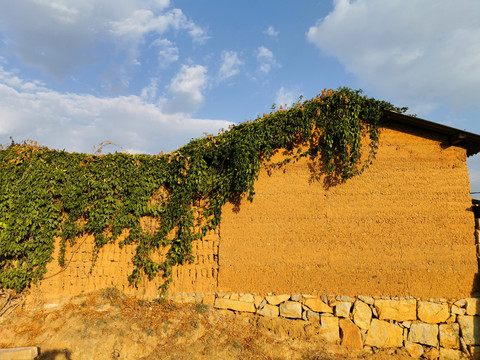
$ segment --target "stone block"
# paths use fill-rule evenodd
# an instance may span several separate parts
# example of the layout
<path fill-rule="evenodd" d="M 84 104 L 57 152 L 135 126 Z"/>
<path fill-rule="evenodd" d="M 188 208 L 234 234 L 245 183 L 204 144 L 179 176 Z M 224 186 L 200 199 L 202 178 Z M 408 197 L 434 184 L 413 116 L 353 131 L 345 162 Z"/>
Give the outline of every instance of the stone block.
<path fill-rule="evenodd" d="M 439 360 L 461 360 L 465 359 L 466 360 L 468 359 L 466 355 L 460 351 L 458 350 L 452 349 L 440 348 L 439 351 Z"/>
<path fill-rule="evenodd" d="M 408 341 L 436 347 L 438 346 L 438 325 L 427 324 L 423 323 L 412 323 L 410 329 L 408 337 Z"/>
<path fill-rule="evenodd" d="M 350 350 L 361 350 L 363 347 L 363 343 L 361 333 L 358 327 L 349 319 L 339 319 L 339 325 L 341 337 L 341 345 L 346 348 Z"/>
<path fill-rule="evenodd" d="M 302 317 L 302 307 L 300 303 L 291 301 L 287 301 L 285 302 L 280 304 L 280 314 L 282 317 L 291 318 L 297 318 L 301 319 Z"/>
<path fill-rule="evenodd" d="M 374 299 L 371 297 L 362 295 L 358 295 L 358 299 L 365 303 L 369 305 L 374 305 Z"/>
<path fill-rule="evenodd" d="M 466 299 L 460 299 L 458 300 L 453 304 L 461 308 L 464 307 L 465 307 L 466 303 Z"/>
<path fill-rule="evenodd" d="M 465 315 L 466 311 L 464 308 L 459 307 L 455 305 L 452 305 L 451 308 L 451 314 L 458 315 Z"/>
<path fill-rule="evenodd" d="M 254 295 L 254 303 L 256 308 L 260 308 L 260 303 L 261 305 L 264 300 L 264 298 L 265 297 L 261 296 L 256 295 L 255 297 Z"/>
<path fill-rule="evenodd" d="M 284 295 L 269 295 L 265 297 L 266 301 L 271 305 L 277 305 L 290 299 L 290 295 L 282 294 Z"/>
<path fill-rule="evenodd" d="M 443 324 L 439 325 L 439 336 L 440 346 L 444 348 L 451 349 L 460 349 L 459 323 L 453 323 L 451 324 Z"/>
<path fill-rule="evenodd" d="M 293 294 L 292 296 L 291 294 L 290 300 L 293 301 L 301 301 L 302 299 L 302 294 Z"/>
<path fill-rule="evenodd" d="M 432 324 L 436 324 L 444 322 L 450 317 L 450 313 L 447 304 L 441 304 L 430 302 L 425 302 L 419 301 L 417 305 L 417 313 L 418 319 L 424 322 Z"/>
<path fill-rule="evenodd" d="M 382 320 L 394 320 L 399 321 L 416 320 L 417 318 L 416 299 L 398 300 L 386 300 L 380 299 L 375 301 L 375 308 L 378 314 L 378 318 Z"/>
<path fill-rule="evenodd" d="M 424 351 L 423 346 L 419 344 L 411 342 L 405 341 L 404 346 L 409 355 L 413 358 L 416 359 L 420 358 L 423 355 Z"/>
<path fill-rule="evenodd" d="M 350 310 L 352 306 L 352 302 L 337 302 L 336 306 L 335 307 L 335 315 L 338 317 L 348 318 L 350 314 Z"/>
<path fill-rule="evenodd" d="M 243 302 L 241 301 L 222 298 L 216 298 L 215 300 L 214 307 L 220 309 L 227 309 L 237 311 L 247 312 L 251 312 L 254 313 L 256 309 L 255 308 L 254 303 L 250 302 Z"/>
<path fill-rule="evenodd" d="M 319 331 L 319 336 L 327 341 L 337 343 L 339 340 L 339 322 L 337 317 L 331 316 L 321 316 L 320 321 L 321 325 Z"/>
<path fill-rule="evenodd" d="M 480 315 L 480 299 L 478 298 L 467 298 L 466 301 L 466 308 L 465 306 L 466 313 L 464 314 L 469 315 Z"/>
<path fill-rule="evenodd" d="M 424 352 L 423 357 L 428 360 L 436 360 L 439 358 L 440 354 L 438 349 L 434 348 L 429 348 Z"/>
<path fill-rule="evenodd" d="M 307 321 L 316 323 L 319 322 L 320 318 L 320 315 L 317 313 L 310 310 L 306 310 L 308 311 L 305 311 L 305 316 L 306 314 Z"/>
<path fill-rule="evenodd" d="M 257 309 L 257 313 L 263 316 L 272 317 L 278 317 L 279 315 L 279 307 L 274 305 L 266 304 L 262 309 L 258 310 Z"/>
<path fill-rule="evenodd" d="M 379 348 L 400 347 L 403 345 L 403 329 L 399 326 L 395 324 L 392 324 L 382 320 L 372 319 L 365 341 L 365 345 Z"/>
<path fill-rule="evenodd" d="M 328 305 L 318 298 L 314 298 L 316 299 L 307 299 L 304 303 L 304 305 L 308 307 L 310 309 L 315 312 L 324 313 L 333 313 L 333 309 Z"/>
<path fill-rule="evenodd" d="M 353 303 L 355 300 L 356 299 L 348 296 L 343 295 L 339 295 L 334 298 L 339 302 L 348 302 Z"/>
<path fill-rule="evenodd" d="M 245 294 L 240 296 L 239 300 L 245 302 L 249 302 L 254 303 L 255 301 L 255 299 L 253 295 L 251 294 Z"/>
<path fill-rule="evenodd" d="M 5 349 L 0 349 L 0 360 L 32 360 L 39 355 L 38 348 L 36 347 L 21 347 L 17 348 Z"/>
<path fill-rule="evenodd" d="M 360 328 L 366 330 L 369 328 L 372 317 L 372 312 L 370 308 L 367 304 L 362 301 L 357 301 L 354 303 L 353 314 L 353 320 L 356 325 Z"/>
<path fill-rule="evenodd" d="M 476 316 L 457 315 L 457 322 L 459 323 L 461 335 L 467 345 L 480 345 L 480 317 Z"/>

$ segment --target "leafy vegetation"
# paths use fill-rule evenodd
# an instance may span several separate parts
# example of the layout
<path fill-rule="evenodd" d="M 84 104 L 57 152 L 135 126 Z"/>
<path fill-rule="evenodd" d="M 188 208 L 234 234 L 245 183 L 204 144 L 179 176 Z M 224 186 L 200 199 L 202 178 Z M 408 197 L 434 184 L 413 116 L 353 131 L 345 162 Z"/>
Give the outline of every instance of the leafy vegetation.
<path fill-rule="evenodd" d="M 171 280 L 172 267 L 193 261 L 192 242 L 219 226 L 224 203 L 245 197 L 252 202 L 254 187 L 262 163 L 271 163 L 271 156 L 280 149 L 295 150 L 294 155 L 278 165 L 303 157 L 320 159 L 325 174 L 344 180 L 360 173 L 372 160 L 375 155 L 379 138 L 379 123 L 383 109 L 396 109 L 391 104 L 362 96 L 361 91 L 340 88 L 336 91 L 325 90 L 316 98 L 265 114 L 252 121 L 244 122 L 214 136 L 210 135 L 192 141 L 175 152 L 153 156 L 120 153 L 101 155 L 69 153 L 38 146 L 34 142 L 14 143 L 0 151 L 0 286 L 21 291 L 35 281 L 41 279 L 52 256 L 55 238 L 59 238 L 63 255 L 67 242 L 73 244 L 79 235 L 87 233 L 95 236 L 95 251 L 125 235 L 119 245 L 136 244 L 136 253 L 133 258 L 134 270 L 129 277 L 131 284 L 136 285 L 144 275 L 151 279 L 160 274 L 165 277 L 164 290 Z M 153 232 L 141 227 L 142 217 L 156 218 L 156 227 Z M 370 155 L 362 159 L 362 138 L 368 138 Z M 163 262 L 157 262 L 152 259 L 152 253 L 166 251 Z"/>

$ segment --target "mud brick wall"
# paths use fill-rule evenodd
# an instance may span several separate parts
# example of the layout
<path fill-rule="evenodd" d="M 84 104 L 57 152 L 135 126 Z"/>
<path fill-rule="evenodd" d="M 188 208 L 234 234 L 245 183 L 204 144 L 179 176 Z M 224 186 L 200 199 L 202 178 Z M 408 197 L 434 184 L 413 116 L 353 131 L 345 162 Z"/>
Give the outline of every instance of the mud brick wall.
<path fill-rule="evenodd" d="M 46 276 L 33 292 L 48 302 L 57 302 L 78 294 L 108 287 L 115 287 L 126 294 L 149 299 L 156 298 L 159 294 L 159 287 L 163 281 L 160 277 L 150 281 L 144 279 L 137 289 L 129 285 L 128 278 L 134 268 L 132 258 L 135 253 L 135 245 L 125 245 L 122 249 L 116 244 L 107 244 L 101 249 L 94 264 L 92 254 L 94 246 L 94 236 L 85 236 L 77 239 L 76 245 L 67 248 L 65 256 L 65 266 L 61 267 L 57 262 L 59 247 L 57 242 L 55 249 L 54 259 L 48 266 Z M 218 253 L 219 237 L 217 232 L 212 232 L 193 244 L 193 255 L 195 259 L 194 263 L 173 268 L 173 283 L 170 287 L 170 291 L 174 293 L 185 292 L 214 292 L 217 288 L 218 266 Z"/>
<path fill-rule="evenodd" d="M 219 289 L 228 292 L 273 293 L 290 293 L 403 296 L 442 298 L 448 297 L 457 298 L 470 296 L 475 286 L 475 276 L 478 270 L 475 247 L 474 224 L 465 149 L 445 146 L 446 140 L 408 128 L 382 128 L 377 158 L 364 173 L 345 182 L 328 187 L 316 164 L 307 159 L 286 166 L 269 174 L 263 169 L 255 186 L 254 203 L 243 201 L 237 210 L 233 204 L 225 205 L 221 226 Z M 278 154 L 276 160 L 281 160 L 284 155 Z"/>

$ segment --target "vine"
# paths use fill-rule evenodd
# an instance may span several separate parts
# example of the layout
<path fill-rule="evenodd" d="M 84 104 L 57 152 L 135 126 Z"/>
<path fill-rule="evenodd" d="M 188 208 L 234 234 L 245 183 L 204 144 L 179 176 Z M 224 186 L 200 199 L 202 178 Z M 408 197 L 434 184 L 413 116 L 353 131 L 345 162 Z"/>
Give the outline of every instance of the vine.
<path fill-rule="evenodd" d="M 69 153 L 38 146 L 36 142 L 14 143 L 0 151 L 0 287 L 14 289 L 19 292 L 44 276 L 47 263 L 51 261 L 55 238 L 60 238 L 61 248 L 59 261 L 63 264 L 66 243 L 74 244 L 77 237 L 85 233 L 94 235 L 96 252 L 106 244 L 117 240 L 122 233 L 128 234 L 119 245 L 136 244 L 136 252 L 133 258 L 134 269 L 129 278 L 131 285 L 137 285 L 144 275 L 151 279 L 160 274 L 164 277 L 164 291 L 171 280 L 172 267 L 193 261 L 191 243 L 219 225 L 224 204 L 244 196 L 251 202 L 255 193 L 254 186 L 262 163 L 271 162 L 272 155 L 279 149 L 293 150 L 297 144 L 310 143 L 307 150 L 300 150 L 292 157 L 285 160 L 282 164 L 302 157 L 320 158 L 325 173 L 345 180 L 362 172 L 375 156 L 379 139 L 379 124 L 383 109 L 406 110 L 395 108 L 389 103 L 365 97 L 360 92 L 340 87 L 337 91 L 325 90 L 315 98 L 266 114 L 251 121 L 238 124 L 214 136 L 210 135 L 194 140 L 172 153 L 155 155 L 135 155 L 120 153 L 101 155 Z M 144 217 L 156 219 L 158 225 L 154 231 L 143 230 L 140 219 Z M 363 162 L 361 157 L 362 137 L 368 137 L 370 154 Z M 163 249 L 167 252 L 162 263 L 154 261 L 150 255 Z"/>

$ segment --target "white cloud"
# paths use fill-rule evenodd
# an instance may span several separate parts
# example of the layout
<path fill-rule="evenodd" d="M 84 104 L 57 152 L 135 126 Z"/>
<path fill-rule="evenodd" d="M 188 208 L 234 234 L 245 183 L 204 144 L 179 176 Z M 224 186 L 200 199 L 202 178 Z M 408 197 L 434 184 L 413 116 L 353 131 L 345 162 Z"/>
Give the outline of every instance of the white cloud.
<path fill-rule="evenodd" d="M 0 2 L 0 29 L 6 41 L 11 43 L 10 49 L 25 63 L 39 67 L 48 73 L 60 78 L 71 71 L 93 63 L 99 63 L 103 60 L 102 56 L 123 57 L 126 65 L 133 65 L 137 64 L 138 48 L 146 42 L 149 35 L 158 37 L 169 30 L 186 31 L 195 43 L 201 43 L 207 39 L 206 32 L 185 16 L 181 10 L 176 8 L 169 9 L 169 0 L 124 0 L 120 2 L 113 0 L 97 0 L 93 1 L 77 0 L 25 0 L 23 1 Z"/>
<path fill-rule="evenodd" d="M 267 74 L 274 68 L 280 67 L 280 64 L 278 64 L 274 56 L 273 52 L 268 49 L 268 48 L 261 46 L 257 49 L 257 60 L 260 64 L 260 71 L 266 74 Z"/>
<path fill-rule="evenodd" d="M 152 44 L 153 46 L 158 47 L 158 58 L 159 65 L 162 69 L 166 67 L 171 63 L 177 61 L 179 57 L 179 51 L 177 47 L 173 43 L 167 39 L 156 39 Z"/>
<path fill-rule="evenodd" d="M 9 135 L 17 142 L 27 139 L 31 139 L 49 147 L 80 152 L 91 152 L 93 146 L 105 141 L 111 141 L 117 143 L 124 148 L 138 152 L 157 153 L 161 150 L 168 151 L 173 150 L 206 132 L 215 133 L 221 128 L 227 128 L 230 122 L 219 120 L 195 119 L 181 113 L 167 113 L 159 106 L 148 102 L 148 91 L 154 98 L 156 85 L 152 82 L 149 89 L 145 89 L 144 98 L 137 96 L 101 97 L 78 94 L 64 94 L 41 87 L 37 85 L 25 88 L 27 83 L 36 84 L 18 78 L 0 68 L 0 141 L 4 146 L 10 144 Z M 176 90 L 188 92 L 196 84 L 187 85 L 187 78 L 176 83 Z M 185 69 L 185 73 L 199 71 L 196 67 Z"/>
<path fill-rule="evenodd" d="M 266 34 L 273 37 L 277 37 L 279 33 L 273 26 L 269 26 L 265 31 Z"/>
<path fill-rule="evenodd" d="M 239 59 L 238 54 L 234 51 L 223 51 L 221 55 L 222 60 L 222 64 L 219 71 L 218 76 L 219 81 L 223 81 L 228 79 L 238 74 L 239 72 L 239 68 L 245 63 Z"/>
<path fill-rule="evenodd" d="M 157 84 L 157 79 L 153 78 L 151 80 L 149 85 L 142 89 L 140 97 L 145 101 L 148 102 L 152 103 L 156 100 L 158 87 Z"/>
<path fill-rule="evenodd" d="M 207 68 L 201 65 L 182 65 L 182 66 L 178 74 L 174 77 L 169 86 L 169 92 L 171 95 L 171 99 L 165 106 L 165 110 L 170 113 L 176 113 L 191 114 L 198 109 L 203 102 L 203 95 L 202 91 L 205 89 L 208 79 L 207 72 Z"/>
<path fill-rule="evenodd" d="M 427 103 L 426 109 L 431 109 L 443 103 L 455 107 L 478 105 L 478 94 L 480 90 L 480 22 L 478 16 L 480 12 L 480 2 L 473 0 L 421 0 L 399 1 L 369 0 L 336 0 L 333 11 L 307 30 L 307 38 L 326 53 L 334 56 L 365 84 L 380 92 L 384 98 L 393 98 L 415 107 Z"/>
<path fill-rule="evenodd" d="M 285 106 L 290 107 L 297 99 L 298 101 L 298 92 L 296 92 L 292 90 L 288 91 L 282 86 L 277 92 L 275 102 L 275 103 L 278 109 L 280 105 L 285 108 Z"/>

